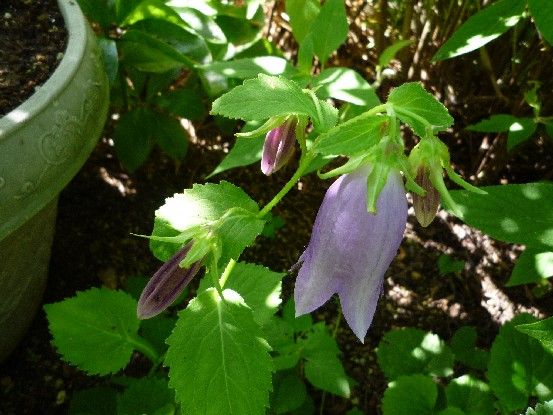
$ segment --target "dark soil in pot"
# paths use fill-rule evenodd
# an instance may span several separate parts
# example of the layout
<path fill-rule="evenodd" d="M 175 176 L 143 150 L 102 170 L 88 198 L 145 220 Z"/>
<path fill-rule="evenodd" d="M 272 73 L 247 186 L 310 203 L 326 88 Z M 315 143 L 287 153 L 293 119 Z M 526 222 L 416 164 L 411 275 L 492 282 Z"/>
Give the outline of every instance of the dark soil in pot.
<path fill-rule="evenodd" d="M 67 43 L 67 35 L 61 14 L 58 8 L 56 0 L 1 0 L 0 5 L 0 117 L 6 114 L 28 98 L 47 80 L 60 62 Z"/>

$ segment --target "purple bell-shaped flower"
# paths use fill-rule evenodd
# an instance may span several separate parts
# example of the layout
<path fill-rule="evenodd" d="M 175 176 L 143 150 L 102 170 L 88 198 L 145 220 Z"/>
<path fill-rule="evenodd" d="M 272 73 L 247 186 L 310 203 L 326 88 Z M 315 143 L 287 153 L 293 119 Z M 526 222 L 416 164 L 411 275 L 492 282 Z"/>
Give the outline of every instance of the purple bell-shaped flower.
<path fill-rule="evenodd" d="M 395 255 L 403 238 L 407 217 L 407 204 L 402 177 L 398 171 L 392 170 L 388 175 L 386 183 L 380 193 L 375 214 L 367 213 L 367 179 L 372 167 L 365 165 L 353 172 L 340 177 L 329 188 L 321 205 L 315 221 L 310 241 L 299 261 L 301 265 L 296 282 L 294 296 L 297 316 L 311 312 L 324 304 L 334 293 L 338 293 L 345 319 L 353 331 L 362 342 L 372 321 L 383 284 L 384 275 Z"/>

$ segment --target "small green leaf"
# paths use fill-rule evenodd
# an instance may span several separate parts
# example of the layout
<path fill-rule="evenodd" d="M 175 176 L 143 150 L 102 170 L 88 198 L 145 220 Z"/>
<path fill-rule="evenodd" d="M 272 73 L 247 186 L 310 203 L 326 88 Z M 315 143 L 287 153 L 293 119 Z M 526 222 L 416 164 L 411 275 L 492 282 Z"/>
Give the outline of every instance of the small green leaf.
<path fill-rule="evenodd" d="M 302 44 L 303 40 L 310 30 L 314 21 L 320 12 L 321 7 L 318 0 L 287 0 L 285 3 L 286 12 L 290 18 L 290 24 L 292 28 L 292 32 L 298 44 Z"/>
<path fill-rule="evenodd" d="M 470 17 L 447 41 L 436 53 L 433 58 L 434 61 L 447 59 L 467 53 L 477 49 L 483 46 L 498 37 L 505 32 L 518 23 L 524 12 L 526 4 L 526 0 L 499 0 L 488 6 Z"/>
<path fill-rule="evenodd" d="M 234 145 L 230 151 L 221 162 L 207 177 L 208 178 L 230 169 L 249 165 L 261 160 L 264 141 L 264 137 L 257 137 L 253 138 L 237 138 Z"/>
<path fill-rule="evenodd" d="M 201 120 L 205 115 L 205 110 L 202 98 L 198 92 L 190 88 L 184 88 L 155 95 L 152 99 L 152 103 L 162 108 L 168 112 L 177 116 L 191 120 Z"/>
<path fill-rule="evenodd" d="M 105 32 L 108 30 L 111 23 L 115 21 L 115 11 L 112 6 L 111 2 L 107 0 L 77 0 L 80 7 L 85 15 L 91 22 L 95 22 L 99 24 Z"/>
<path fill-rule="evenodd" d="M 133 339 L 137 334 L 140 323 L 136 316 L 137 302 L 129 295 L 121 291 L 115 291 L 104 288 L 94 288 L 79 293 L 74 297 L 68 298 L 61 302 L 50 304 L 44 306 L 55 346 L 65 361 L 75 365 L 87 373 L 100 375 L 117 372 L 128 364 L 134 350 Z"/>
<path fill-rule="evenodd" d="M 433 415 L 438 395 L 438 391 L 437 386 L 430 377 L 420 375 L 403 376 L 390 383 L 388 389 L 385 391 L 382 403 L 383 415 Z"/>
<path fill-rule="evenodd" d="M 455 332 L 451 340 L 451 348 L 457 360 L 469 367 L 480 370 L 484 370 L 487 366 L 489 358 L 489 353 L 482 349 L 476 347 L 477 334 L 476 329 L 472 326 L 463 326 Z"/>
<path fill-rule="evenodd" d="M 403 375 L 408 375 L 420 373 L 438 376 L 450 376 L 453 372 L 453 363 L 454 357 L 452 352 L 443 341 L 435 334 L 412 328 L 404 328 L 392 330 L 386 333 L 380 343 L 377 350 L 377 354 L 379 365 L 386 376 L 389 380 L 393 380 Z"/>
<path fill-rule="evenodd" d="M 392 90 L 388 98 L 388 103 L 392 103 L 399 119 L 409 125 L 418 136 L 423 137 L 426 135 L 425 125 L 419 120 L 411 114 L 424 118 L 433 128 L 435 132 L 443 131 L 450 127 L 453 123 L 453 119 L 449 114 L 445 106 L 423 88 L 421 84 L 417 82 L 406 83 Z"/>
<path fill-rule="evenodd" d="M 279 378 L 275 378 L 275 392 L 272 400 L 271 409 L 275 414 L 284 414 L 299 408 L 304 402 L 307 396 L 306 386 L 296 373 L 290 372 Z"/>
<path fill-rule="evenodd" d="M 145 414 L 160 415 L 165 415 L 174 414 L 176 410 L 176 405 L 174 401 L 174 393 L 168 387 L 167 380 L 159 378 L 141 378 L 132 380 L 129 385 L 123 393 L 119 395 L 117 402 L 117 415 L 141 415 Z"/>
<path fill-rule="evenodd" d="M 156 122 L 156 114 L 148 109 L 142 108 L 137 108 L 121 115 L 114 128 L 114 138 L 116 154 L 118 158 L 125 167 L 132 172 L 142 165 L 147 158 L 153 146 L 153 140 L 151 128 Z"/>
<path fill-rule="evenodd" d="M 492 389 L 503 407 L 509 411 L 520 410 L 527 407 L 529 397 L 536 397 L 541 400 L 551 399 L 553 395 L 553 358 L 538 341 L 516 330 L 516 326 L 523 324 L 537 322 L 536 318 L 528 314 L 520 314 L 502 327 L 493 344 L 491 351 L 491 356 L 488 368 L 488 378 Z"/>
<path fill-rule="evenodd" d="M 532 118 L 518 118 L 516 122 L 511 125 L 509 129 L 507 144 L 507 149 L 510 151 L 516 146 L 522 143 L 532 137 L 536 130 L 537 126 L 536 121 Z"/>
<path fill-rule="evenodd" d="M 489 117 L 478 122 L 478 123 L 467 126 L 466 129 L 470 131 L 485 132 L 506 132 L 510 130 L 511 125 L 517 121 L 517 117 L 509 114 L 494 114 Z"/>
<path fill-rule="evenodd" d="M 488 234 L 494 238 L 505 242 L 529 245 L 535 248 L 544 247 L 544 252 L 553 246 L 553 183 L 543 182 L 538 183 L 516 184 L 481 187 L 488 195 L 482 195 L 462 190 L 450 192 L 452 196 L 462 213 L 461 219 L 468 224 Z"/>
<path fill-rule="evenodd" d="M 171 7 L 177 11 L 184 24 L 206 41 L 215 44 L 223 44 L 227 43 L 227 39 L 219 26 L 215 22 L 212 17 L 207 15 L 192 7 L 181 7 L 173 5 Z"/>
<path fill-rule="evenodd" d="M 269 392 L 271 388 L 271 361 L 266 343 L 261 337 L 261 331 L 254 319 L 252 312 L 244 303 L 238 294 L 230 290 L 224 290 L 224 300 L 220 298 L 215 289 L 208 289 L 191 301 L 188 307 L 179 314 L 179 320 L 172 334 L 168 340 L 169 347 L 165 362 L 169 369 L 170 386 L 175 389 L 177 399 L 181 404 L 183 413 L 189 413 L 246 415 L 264 413 L 269 401 Z"/>
<path fill-rule="evenodd" d="M 528 0 L 528 6 L 533 19 L 540 33 L 543 37 L 549 44 L 549 45 L 553 45 L 553 3 L 549 0 Z"/>
<path fill-rule="evenodd" d="M 153 134 L 157 143 L 163 151 L 176 160 L 182 160 L 187 152 L 189 139 L 188 135 L 176 118 L 163 114 L 157 114 L 156 118 L 156 122 L 152 129 L 154 129 Z"/>
<path fill-rule="evenodd" d="M 314 34 L 312 40 L 313 42 L 314 52 L 318 57 L 320 62 L 324 64 L 330 56 L 347 38 L 349 29 L 345 9 L 345 4 L 343 0 L 326 0 L 321 8 L 320 12 L 314 20 L 310 32 Z"/>
<path fill-rule="evenodd" d="M 442 254 L 438 259 L 437 263 L 439 272 L 441 276 L 451 273 L 459 273 L 463 270 L 465 265 L 465 261 L 453 259 L 450 255 Z"/>
<path fill-rule="evenodd" d="M 389 64 L 395 57 L 398 52 L 402 49 L 412 44 L 413 40 L 407 39 L 405 40 L 401 40 L 397 41 L 385 49 L 382 53 L 379 58 L 379 67 L 383 68 L 389 65 Z"/>
<path fill-rule="evenodd" d="M 380 104 L 380 101 L 371 85 L 357 72 L 348 68 L 336 67 L 323 70 L 313 81 L 313 86 L 316 90 L 317 94 L 320 98 L 325 99 L 330 97 L 354 104 L 364 106 L 368 109 Z"/>
<path fill-rule="evenodd" d="M 497 412 L 494 407 L 494 399 L 487 384 L 468 375 L 465 375 L 452 380 L 447 386 L 446 389 L 447 402 L 448 406 L 453 406 L 462 410 L 465 415 L 493 415 Z"/>
<path fill-rule="evenodd" d="M 508 287 L 532 283 L 538 283 L 547 278 L 553 277 L 553 252 L 540 249 L 535 249 L 531 247 L 527 247 L 526 249 L 517 260 L 512 272 L 509 281 L 505 284 Z"/>
<path fill-rule="evenodd" d="M 310 116 L 316 127 L 322 130 L 332 127 L 337 121 L 337 110 L 328 103 L 314 98 L 304 91 L 293 81 L 283 78 L 260 74 L 257 78 L 247 80 L 213 102 L 211 113 L 220 115 L 230 118 L 237 118 L 249 121 L 263 120 L 274 116 L 292 114 L 301 114 Z"/>
<path fill-rule="evenodd" d="M 352 156 L 363 152 L 367 152 L 370 148 L 378 143 L 387 130 L 389 117 L 380 115 L 368 116 L 362 114 L 332 128 L 325 133 L 321 134 L 316 140 L 314 149 L 319 153 L 325 155 L 345 155 Z"/>
<path fill-rule="evenodd" d="M 516 329 L 538 340 L 542 344 L 544 348 L 553 353 L 553 317 L 552 317 L 532 323 L 516 325 Z"/>

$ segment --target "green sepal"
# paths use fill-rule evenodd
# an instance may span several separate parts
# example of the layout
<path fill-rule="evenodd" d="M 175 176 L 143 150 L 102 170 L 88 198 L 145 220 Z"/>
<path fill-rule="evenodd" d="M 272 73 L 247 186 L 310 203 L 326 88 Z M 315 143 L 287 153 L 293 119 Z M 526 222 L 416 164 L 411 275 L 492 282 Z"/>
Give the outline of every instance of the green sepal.
<path fill-rule="evenodd" d="M 465 190 L 473 192 L 478 194 L 485 195 L 487 194 L 487 192 L 465 181 L 462 177 L 457 174 L 449 164 L 446 164 L 444 167 L 447 173 L 449 178 L 455 183 L 464 188 Z"/>
<path fill-rule="evenodd" d="M 236 133 L 235 136 L 239 138 L 251 138 L 261 136 L 266 134 L 273 129 L 283 124 L 289 116 L 276 116 L 270 118 L 263 124 L 259 127 L 252 131 L 241 133 Z"/>
<path fill-rule="evenodd" d="M 375 163 L 372 168 L 367 179 L 367 211 L 372 214 L 377 214 L 377 202 L 380 194 L 387 182 L 389 171 L 390 173 L 391 167 L 384 163 Z"/>
<path fill-rule="evenodd" d="M 440 194 L 443 201 L 452 212 L 458 217 L 462 217 L 462 212 L 451 196 L 444 182 L 442 172 L 442 167 L 430 166 L 430 179 L 432 184 Z"/>

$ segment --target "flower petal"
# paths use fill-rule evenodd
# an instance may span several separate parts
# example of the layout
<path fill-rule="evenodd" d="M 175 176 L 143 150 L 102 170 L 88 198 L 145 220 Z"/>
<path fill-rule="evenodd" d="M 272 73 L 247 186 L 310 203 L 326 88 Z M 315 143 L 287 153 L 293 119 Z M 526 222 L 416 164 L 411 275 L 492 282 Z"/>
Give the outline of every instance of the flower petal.
<path fill-rule="evenodd" d="M 297 277 L 295 291 L 296 315 L 308 313 L 324 304 L 334 293 L 338 293 L 346 320 L 357 336 L 363 340 L 374 315 L 378 298 L 381 293 L 384 275 L 396 253 L 403 237 L 407 215 L 407 203 L 402 180 L 399 172 L 391 172 L 378 200 L 376 214 L 368 214 L 366 205 L 367 179 L 370 170 L 370 166 L 364 166 L 350 174 L 342 176 L 329 188 L 316 218 L 311 239 L 307 248 L 302 257 L 303 263 Z"/>
<path fill-rule="evenodd" d="M 273 129 L 267 133 L 264 144 L 262 156 L 261 167 L 262 172 L 266 175 L 270 175 L 280 169 L 288 162 L 295 152 L 295 143 L 296 139 L 295 134 L 295 129 L 297 124 L 297 120 L 294 116 L 280 126 Z"/>

